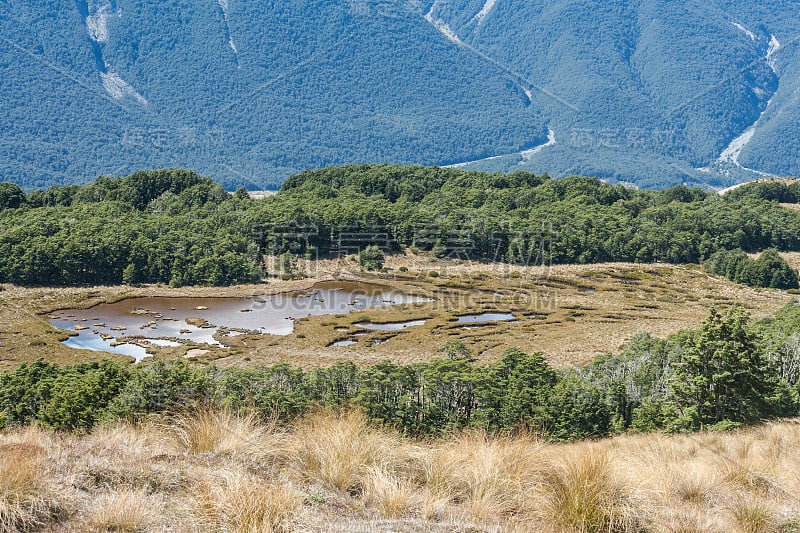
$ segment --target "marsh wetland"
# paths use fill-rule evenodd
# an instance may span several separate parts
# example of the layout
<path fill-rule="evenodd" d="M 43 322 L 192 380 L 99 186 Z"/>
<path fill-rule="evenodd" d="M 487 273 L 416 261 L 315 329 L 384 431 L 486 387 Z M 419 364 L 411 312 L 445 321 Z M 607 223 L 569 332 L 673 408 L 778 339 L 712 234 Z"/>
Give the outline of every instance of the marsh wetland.
<path fill-rule="evenodd" d="M 167 358 L 181 356 L 222 365 L 247 365 L 285 361 L 304 366 L 326 365 L 347 358 L 364 365 L 388 359 L 400 363 L 429 360 L 448 339 L 460 339 L 471 348 L 480 361 L 493 361 L 510 345 L 528 352 L 542 351 L 555 367 L 583 364 L 600 354 L 616 350 L 638 332 L 645 331 L 660 337 L 701 324 L 711 305 L 723 306 L 736 301 L 745 304 L 756 319 L 775 312 L 792 297 L 783 291 L 749 288 L 706 274 L 700 267 L 614 263 L 578 266 L 528 267 L 440 260 L 420 255 L 407 254 L 387 258 L 386 273 L 363 273 L 352 261 L 312 261 L 300 265 L 306 279 L 227 288 L 198 287 L 175 289 L 159 285 L 58 289 L 6 287 L 0 294 L 0 367 L 6 368 L 39 357 L 66 363 L 114 357 L 130 360 L 148 355 Z M 117 356 L 106 350 L 119 342 Z"/>

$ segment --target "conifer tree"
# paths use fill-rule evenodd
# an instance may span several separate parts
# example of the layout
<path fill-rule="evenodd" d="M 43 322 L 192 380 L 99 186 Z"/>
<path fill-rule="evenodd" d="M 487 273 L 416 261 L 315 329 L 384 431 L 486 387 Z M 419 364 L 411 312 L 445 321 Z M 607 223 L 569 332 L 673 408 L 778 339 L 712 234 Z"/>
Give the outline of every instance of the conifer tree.
<path fill-rule="evenodd" d="M 723 422 L 746 423 L 777 415 L 785 395 L 785 387 L 766 359 L 756 335 L 747 329 L 748 315 L 741 306 L 735 305 L 723 315 L 713 308 L 693 341 L 681 355 L 676 370 L 673 385 L 674 397 L 681 415 L 677 425 L 687 430 Z"/>

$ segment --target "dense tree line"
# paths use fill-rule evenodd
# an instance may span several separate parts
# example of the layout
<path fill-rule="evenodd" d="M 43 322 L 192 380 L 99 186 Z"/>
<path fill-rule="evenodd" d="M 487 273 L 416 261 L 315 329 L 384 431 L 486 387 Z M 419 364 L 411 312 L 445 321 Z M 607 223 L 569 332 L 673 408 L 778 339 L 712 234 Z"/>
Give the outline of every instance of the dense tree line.
<path fill-rule="evenodd" d="M 680 186 L 661 191 L 647 191 L 609 185 L 597 179 L 578 176 L 556 180 L 526 172 L 507 174 L 478 173 L 451 169 L 363 165 L 304 172 L 287 181 L 278 195 L 253 210 L 253 223 L 261 222 L 279 234 L 281 225 L 300 220 L 308 230 L 305 234 L 290 224 L 286 233 L 294 238 L 269 240 L 269 231 L 263 244 L 267 250 L 276 245 L 280 251 L 314 254 L 336 251 L 337 228 L 376 233 L 385 227 L 390 237 L 381 243 L 389 252 L 392 246 L 413 246 L 448 257 L 504 261 L 521 264 L 584 263 L 607 261 L 700 263 L 719 250 L 741 249 L 753 253 L 772 247 L 785 251 L 800 248 L 800 215 L 782 207 L 772 198 L 743 186 L 737 196 L 726 197 Z"/>
<path fill-rule="evenodd" d="M 182 169 L 135 173 L 125 178 L 101 178 L 86 186 L 54 187 L 44 191 L 36 189 L 19 199 L 19 191 L 7 184 L 0 188 L 0 221 L 0 281 L 28 285 L 72 285 L 158 282 L 177 286 L 191 284 L 222 285 L 259 281 L 263 274 L 258 246 L 238 219 L 240 196 L 229 194 L 211 180 Z"/>
<path fill-rule="evenodd" d="M 159 413 L 171 413 L 196 405 L 255 411 L 264 417 L 287 421 L 318 405 L 360 408 L 373 420 L 412 435 L 437 435 L 464 428 L 480 428 L 495 431 L 529 428 L 555 441 L 608 435 L 624 431 L 687 431 L 711 427 L 726 428 L 766 419 L 800 415 L 800 305 L 794 301 L 776 315 L 751 326 L 743 309 L 736 305 L 723 312 L 712 309 L 701 330 L 682 332 L 662 341 L 643 334 L 633 339 L 621 353 L 603 356 L 583 368 L 559 370 L 551 368 L 540 353 L 527 354 L 510 347 L 496 363 L 480 365 L 461 341 L 450 340 L 440 351 L 441 357 L 427 362 L 409 365 L 386 362 L 359 369 L 353 362 L 339 362 L 327 368 L 301 369 L 284 363 L 268 367 L 226 368 L 192 366 L 184 360 L 151 362 L 134 366 L 107 361 L 62 367 L 39 360 L 0 375 L 0 424 L 39 423 L 59 429 L 84 429 L 119 418 L 136 419 Z"/>
<path fill-rule="evenodd" d="M 412 246 L 445 257 L 524 264 L 587 263 L 607 261 L 697 263 L 709 260 L 714 271 L 728 276 L 728 259 L 742 257 L 725 251 L 800 250 L 800 213 L 780 206 L 779 201 L 792 200 L 796 185 L 750 185 L 722 196 L 680 186 L 661 191 L 636 190 L 577 176 L 557 180 L 527 172 L 507 174 L 474 172 L 433 167 L 407 167 L 388 165 L 358 165 L 303 172 L 289 179 L 276 195 L 254 201 L 242 189 L 231 195 L 209 179 L 184 170 L 141 172 L 122 178 L 101 177 L 91 184 L 25 192 L 11 183 L 0 184 L 0 281 L 29 285 L 160 282 L 175 285 L 197 284 L 218 285 L 256 281 L 263 277 L 261 254 L 314 257 L 356 253 L 371 246 L 370 255 Z M 791 287 L 793 275 L 772 251 L 733 279 L 758 286 Z"/>
<path fill-rule="evenodd" d="M 800 249 L 800 215 L 757 193 L 726 197 L 680 186 L 660 191 L 637 190 L 607 184 L 597 179 L 577 176 L 556 180 L 526 172 L 507 174 L 469 172 L 452 169 L 364 165 L 308 171 L 292 177 L 269 203 L 269 214 L 256 207 L 257 219 L 275 224 L 300 221 L 312 228 L 301 242 L 287 243 L 302 251 L 307 243 L 316 251 L 326 252 L 336 228 L 346 224 L 353 228 L 389 227 L 396 243 L 463 258 L 509 261 L 515 263 L 586 263 L 609 261 L 699 263 L 718 250 L 740 248 L 751 253 L 774 247 L 780 250 Z"/>
<path fill-rule="evenodd" d="M 752 259 L 741 249 L 736 250 L 721 250 L 714 253 L 703 263 L 703 267 L 710 273 L 725 276 L 735 282 L 752 286 L 785 289 L 798 289 L 798 275 L 778 253 L 775 249 L 767 249 L 756 259 Z"/>
<path fill-rule="evenodd" d="M 758 198 L 783 203 L 796 203 L 800 202 L 800 179 L 782 180 L 765 179 L 750 183 L 744 186 L 737 187 L 727 192 L 726 196 L 731 199 L 754 198 Z"/>

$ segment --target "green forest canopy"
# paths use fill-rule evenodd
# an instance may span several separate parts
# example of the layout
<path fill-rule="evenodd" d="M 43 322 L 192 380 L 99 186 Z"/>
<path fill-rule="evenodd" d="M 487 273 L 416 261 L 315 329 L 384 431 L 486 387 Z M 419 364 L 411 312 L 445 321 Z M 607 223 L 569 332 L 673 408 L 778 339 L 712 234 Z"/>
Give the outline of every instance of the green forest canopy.
<path fill-rule="evenodd" d="M 800 184 L 782 184 L 786 191 L 744 186 L 725 196 L 679 186 L 661 191 L 637 190 L 578 175 L 558 180 L 528 172 L 488 173 L 433 167 L 382 165 L 355 165 L 302 172 L 290 178 L 276 195 L 255 200 L 242 189 L 231 195 L 212 180 L 183 169 L 138 172 L 123 178 L 100 177 L 90 184 L 24 192 L 12 183 L 0 184 L 0 281 L 28 285 L 65 285 L 139 283 L 225 285 L 263 280 L 262 253 L 315 257 L 355 253 L 372 244 L 388 252 L 411 246 L 445 257 L 524 264 L 589 263 L 609 261 L 699 263 L 724 250 L 740 250 L 750 253 L 773 248 L 780 251 L 800 250 L 800 213 L 781 207 L 775 199 L 797 198 Z"/>

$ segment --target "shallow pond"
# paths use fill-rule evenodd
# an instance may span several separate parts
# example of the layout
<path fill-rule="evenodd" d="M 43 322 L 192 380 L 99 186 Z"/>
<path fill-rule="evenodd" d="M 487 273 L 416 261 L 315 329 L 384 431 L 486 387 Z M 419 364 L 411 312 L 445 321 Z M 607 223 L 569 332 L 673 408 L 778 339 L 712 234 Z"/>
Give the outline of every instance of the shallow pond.
<path fill-rule="evenodd" d="M 410 327 L 425 325 L 426 320 L 409 320 L 409 321 L 385 323 L 375 323 L 365 322 L 352 324 L 355 326 L 366 330 L 383 331 L 398 331 Z"/>
<path fill-rule="evenodd" d="M 147 355 L 144 347 L 133 344 L 117 344 L 120 339 L 160 346 L 173 346 L 185 343 L 219 345 L 215 337 L 221 328 L 229 329 L 225 336 L 233 336 L 246 331 L 263 334 L 288 335 L 292 333 L 295 319 L 313 315 L 341 314 L 377 307 L 429 301 L 425 298 L 400 292 L 387 287 L 343 282 L 324 282 L 306 291 L 241 298 L 187 298 L 157 297 L 133 298 L 110 304 L 101 304 L 88 309 L 75 309 L 58 311 L 48 315 L 49 323 L 74 334 L 64 344 L 77 348 L 97 350 L 134 357 L 138 361 Z"/>
<path fill-rule="evenodd" d="M 351 346 L 357 344 L 357 340 L 348 338 L 336 341 L 335 341 L 329 345 L 331 346 L 336 347 L 344 347 Z"/>
<path fill-rule="evenodd" d="M 515 319 L 514 315 L 510 313 L 494 313 L 489 312 L 478 314 L 457 316 L 457 323 L 466 323 L 489 322 L 511 321 Z"/>
<path fill-rule="evenodd" d="M 96 351 L 103 351 L 116 354 L 129 356 L 134 358 L 137 363 L 149 355 L 143 346 L 126 343 L 114 345 L 115 339 L 104 339 L 98 336 L 81 334 L 81 335 L 69 337 L 64 343 L 67 346 L 78 349 L 84 349 Z"/>

